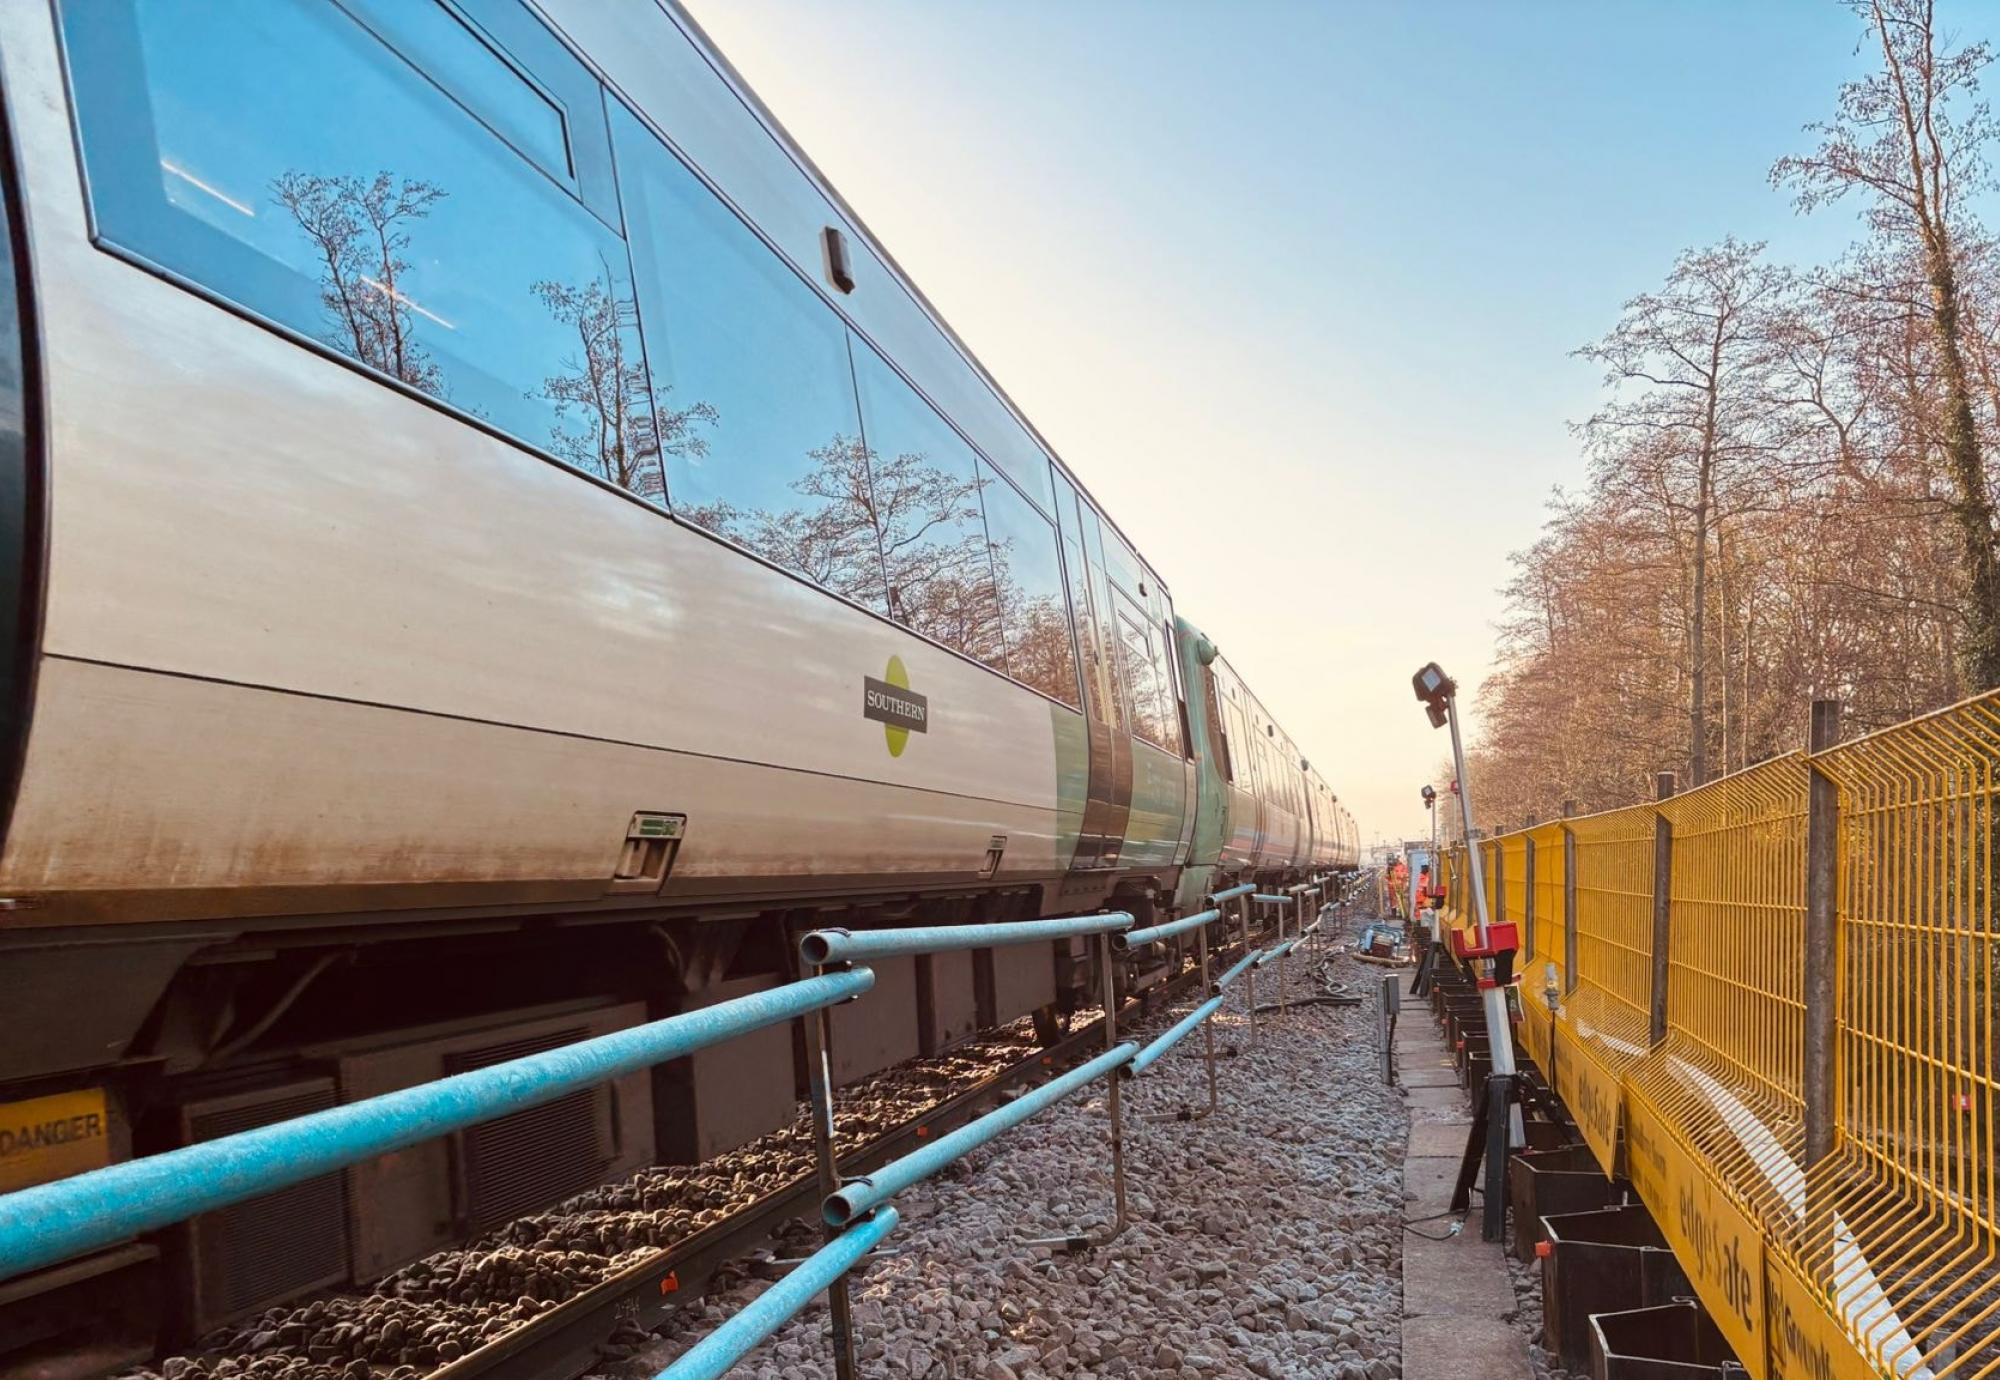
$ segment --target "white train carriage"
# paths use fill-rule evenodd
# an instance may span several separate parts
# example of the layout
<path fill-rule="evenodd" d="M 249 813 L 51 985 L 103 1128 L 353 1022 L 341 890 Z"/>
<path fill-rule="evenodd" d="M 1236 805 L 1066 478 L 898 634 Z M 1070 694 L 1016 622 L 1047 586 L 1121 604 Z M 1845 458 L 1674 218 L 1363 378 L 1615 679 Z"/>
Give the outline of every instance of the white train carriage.
<path fill-rule="evenodd" d="M 0 1165 L 0 1189 L 310 1103 L 363 1095 L 531 1040 L 556 1040 L 784 979 L 797 926 L 1166 906 L 1187 869 L 1278 878 L 1352 862 L 1351 821 L 1241 680 L 1218 666 L 1241 759 L 1215 851 L 1195 847 L 1200 773 L 1223 770 L 1191 735 L 1169 591 L 683 13 L 633 0 L 57 0 L 0 7 L 7 239 L 0 345 L 0 557 L 18 597 L 0 601 L 0 989 L 25 1034 L 0 1049 L 0 1113 L 95 1111 L 102 1134 L 56 1160 Z M 381 1180 L 338 1175 L 292 1232 L 193 1231 L 177 1241 L 175 1326 L 204 1326 L 296 1289 L 373 1276 L 522 1202 L 453 1173 L 442 1155 Z M 584 1106 L 546 1195 L 655 1158 L 707 1155 L 788 1115 L 794 1081 L 740 1074 L 790 1060 L 788 1037 L 612 1088 Z M 1069 953 L 975 956 L 884 971 L 885 1000 L 835 1033 L 846 1078 L 1056 1001 L 1084 979 Z M 53 1281 L 28 1325 L 0 1320 L 0 1350 L 39 1348 L 157 1284 L 145 1249 Z M 246 1239 L 271 1258 L 224 1258 Z M 442 1224 L 408 1230 L 420 1203 Z"/>

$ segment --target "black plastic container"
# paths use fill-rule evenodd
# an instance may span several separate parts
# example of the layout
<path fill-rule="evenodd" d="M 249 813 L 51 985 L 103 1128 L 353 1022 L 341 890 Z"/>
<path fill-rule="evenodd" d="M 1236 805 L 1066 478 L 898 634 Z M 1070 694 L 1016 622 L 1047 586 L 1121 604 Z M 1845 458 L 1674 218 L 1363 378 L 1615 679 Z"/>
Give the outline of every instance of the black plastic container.
<path fill-rule="evenodd" d="M 1680 1299 L 1661 1306 L 1594 1315 L 1591 1319 L 1591 1380 L 1713 1380 L 1747 1373 L 1709 1315 L 1693 1299 Z"/>
<path fill-rule="evenodd" d="M 1584 1373 L 1590 1364 L 1590 1315 L 1658 1306 L 1693 1294 L 1692 1287 L 1644 1205 L 1636 1205 L 1543 1217 L 1546 1251 L 1542 1254 L 1544 1333 L 1564 1369 Z"/>
<path fill-rule="evenodd" d="M 1594 1154 L 1586 1145 L 1566 1145 L 1561 1148 L 1535 1149 L 1513 1155 L 1508 1168 L 1509 1200 L 1515 1226 L 1511 1252 L 1523 1262 L 1534 1258 L 1536 1245 L 1543 1240 L 1542 1217 L 1587 1212 L 1622 1203 L 1630 1184 L 1605 1176 Z M 1547 1122 L 1529 1121 L 1526 1126 L 1532 1147 L 1538 1126 L 1560 1135 L 1560 1129 Z"/>

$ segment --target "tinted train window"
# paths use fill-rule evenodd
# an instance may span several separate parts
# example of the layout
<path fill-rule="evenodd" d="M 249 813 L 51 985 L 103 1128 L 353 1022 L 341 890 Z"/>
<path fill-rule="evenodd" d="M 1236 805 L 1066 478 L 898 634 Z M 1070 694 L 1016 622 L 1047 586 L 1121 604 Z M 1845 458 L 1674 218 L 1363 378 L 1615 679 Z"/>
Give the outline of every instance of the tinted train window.
<path fill-rule="evenodd" d="M 1008 481 L 987 469 L 981 461 L 983 501 L 1010 674 L 1022 682 L 1073 707 L 1079 706 L 1073 638 L 1054 528 Z"/>
<path fill-rule="evenodd" d="M 1161 653 L 1140 609 L 1120 595 L 1116 597 L 1118 627 L 1132 717 L 1133 734 L 1168 751 L 1178 752 L 1178 734 L 1173 725 L 1172 707 L 1164 682 L 1164 667 Z"/>
<path fill-rule="evenodd" d="M 1083 514 L 1095 518 L 1065 477 L 1056 472 L 1054 479 L 1072 611 L 1082 654 L 1084 680 L 1090 694 L 1090 712 L 1096 721 L 1125 728 L 1124 708 L 1111 679 L 1101 618 L 1095 607 L 1090 569 L 1082 548 Z"/>
<path fill-rule="evenodd" d="M 975 454 L 956 432 L 867 345 L 856 339 L 853 351 L 872 494 L 872 525 L 880 544 L 890 592 L 890 616 L 912 629 L 998 669 L 1005 669 L 1005 645 L 980 499 L 981 480 Z"/>
<path fill-rule="evenodd" d="M 647 356 L 668 423 L 667 464 L 674 511 L 880 614 L 889 612 L 873 491 L 855 400 L 846 328 L 837 315 L 632 114 L 619 106 L 612 111 L 613 140 L 625 199 Z"/>
<path fill-rule="evenodd" d="M 66 37 L 98 236 L 419 392 L 459 408 L 582 469 L 658 502 L 664 492 L 649 391 L 635 331 L 625 246 L 594 212 L 419 70 L 427 57 L 525 144 L 553 158 L 555 140 L 603 139 L 601 102 L 557 121 L 548 97 L 449 10 L 418 16 L 393 8 L 396 49 L 330 0 L 66 0 Z M 348 0 L 357 13 L 374 13 L 376 0 Z"/>

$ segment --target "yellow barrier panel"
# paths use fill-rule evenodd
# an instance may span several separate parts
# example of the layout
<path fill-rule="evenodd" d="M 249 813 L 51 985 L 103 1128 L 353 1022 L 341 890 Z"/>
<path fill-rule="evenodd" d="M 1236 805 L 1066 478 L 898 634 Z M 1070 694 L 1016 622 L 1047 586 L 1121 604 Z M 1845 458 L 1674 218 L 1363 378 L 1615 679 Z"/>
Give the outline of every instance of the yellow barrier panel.
<path fill-rule="evenodd" d="M 1446 894 L 1445 902 L 1440 911 L 1440 938 L 1444 930 L 1461 926 L 1464 901 L 1462 888 L 1465 875 L 1463 845 L 1454 844 L 1444 849 L 1441 863 L 1443 884 Z"/>
<path fill-rule="evenodd" d="M 1808 772 L 1801 754 L 1791 754 L 1715 782 L 1656 807 L 1672 826 L 1666 1038 L 1625 1073 L 1628 1165 L 1634 1184 L 1675 1246 L 1703 1302 L 1754 1377 L 1767 1373 L 1764 1236 L 1772 1225 L 1790 1219 L 1800 1182 L 1797 1165 L 1803 1146 L 1803 938 Z"/>
<path fill-rule="evenodd" d="M 1995 896 L 2000 876 L 2000 695 L 1991 695 L 1855 741 L 1812 759 L 1839 791 L 1838 920 L 1840 933 L 1837 1140 L 1832 1154 L 1805 1172 L 1803 1219 L 1775 1237 L 1772 1250 L 1786 1256 L 1797 1290 L 1832 1315 L 1883 1375 L 1960 1379 L 2000 1375 L 2000 1163 L 1994 1133 L 2000 1087 L 2000 935 Z"/>
<path fill-rule="evenodd" d="M 1498 839 L 1508 918 L 1525 919 L 1523 859 L 1530 836 L 1536 849 L 1535 924 L 1524 966 L 1523 1044 L 1551 1062 L 1554 1083 L 1608 1173 L 1623 1131 L 1627 1169 L 1726 1337 L 1758 1380 L 2000 1380 L 2000 882 L 2000 691 L 1811 757 L 1792 753 L 1671 800 L 1564 822 L 1574 833 L 1578 982 L 1550 1031 L 1535 1021 L 1548 964 L 1563 964 L 1563 824 Z M 1807 1163 L 1808 1028 L 1805 989 L 1809 804 L 1815 771 L 1837 789 L 1838 823 L 1827 842 L 1837 867 L 1836 1102 L 1822 1114 L 1833 1148 L 1818 1164 Z M 1650 1049 L 1655 819 L 1672 825 L 1665 1040 Z"/>
<path fill-rule="evenodd" d="M 1548 825 L 1528 832 L 1524 838 L 1532 844 L 1534 865 L 1533 889 L 1530 896 L 1523 877 L 1524 906 L 1532 902 L 1533 924 L 1522 939 L 1528 950 L 1521 956 L 1521 1034 L 1523 1047 L 1547 1077 L 1554 1080 L 1553 1053 L 1554 1024 L 1548 994 L 1553 989 L 1559 1002 L 1564 985 L 1564 915 L 1563 911 L 1564 833 L 1560 825 Z"/>
<path fill-rule="evenodd" d="M 1655 819 L 1652 806 L 1641 806 L 1570 820 L 1575 842 L 1579 983 L 1562 1010 L 1556 1042 L 1557 1090 L 1573 1089 L 1584 1101 L 1569 1103 L 1606 1174 L 1615 1173 L 1622 1104 L 1617 1082 L 1626 1068 L 1646 1051 L 1650 1030 L 1652 897 Z"/>

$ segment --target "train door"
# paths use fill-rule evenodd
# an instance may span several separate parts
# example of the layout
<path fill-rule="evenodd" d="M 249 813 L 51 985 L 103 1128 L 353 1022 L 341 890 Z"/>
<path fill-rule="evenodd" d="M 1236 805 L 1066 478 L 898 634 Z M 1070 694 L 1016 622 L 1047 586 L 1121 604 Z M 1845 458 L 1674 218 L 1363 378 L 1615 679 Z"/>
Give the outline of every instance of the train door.
<path fill-rule="evenodd" d="M 1169 599 L 1154 579 L 1149 598 L 1153 630 L 1159 642 L 1165 676 L 1164 689 L 1171 706 L 1171 715 L 1179 746 L 1182 808 L 1180 833 L 1175 852 L 1175 862 L 1184 864 L 1189 860 L 1195 835 L 1198 800 L 1196 756 L 1196 745 L 1192 737 L 1192 722 L 1182 661 L 1176 639 L 1176 625 Z"/>
<path fill-rule="evenodd" d="M 1082 656 L 1089 762 L 1086 801 L 1073 863 L 1079 869 L 1114 867 L 1118 864 L 1131 800 L 1131 746 L 1124 699 L 1113 664 L 1107 609 L 1103 609 L 1102 582 L 1085 550 L 1084 533 L 1096 530 L 1096 515 L 1059 470 L 1054 471 L 1067 582 Z"/>
<path fill-rule="evenodd" d="M 1132 793 L 1120 863 L 1126 867 L 1172 866 L 1179 848 L 1184 799 L 1183 764 L 1176 746 L 1178 735 L 1166 694 L 1162 651 L 1151 632 L 1145 610 L 1114 584 L 1108 599 L 1113 609 L 1114 647 L 1126 692 L 1131 724 Z"/>
<path fill-rule="evenodd" d="M 1229 723 L 1234 742 L 1242 749 L 1235 756 L 1241 778 L 1239 784 L 1248 795 L 1247 825 L 1249 862 L 1253 869 L 1262 866 L 1265 850 L 1268 813 L 1263 777 L 1261 749 L 1250 727 L 1251 721 L 1243 706 L 1241 688 L 1232 686 L 1227 698 Z"/>
<path fill-rule="evenodd" d="M 1300 770 L 1301 790 L 1305 807 L 1303 859 L 1308 866 L 1316 865 L 1321 854 L 1325 814 L 1323 802 L 1317 799 L 1317 783 L 1302 766 Z"/>

